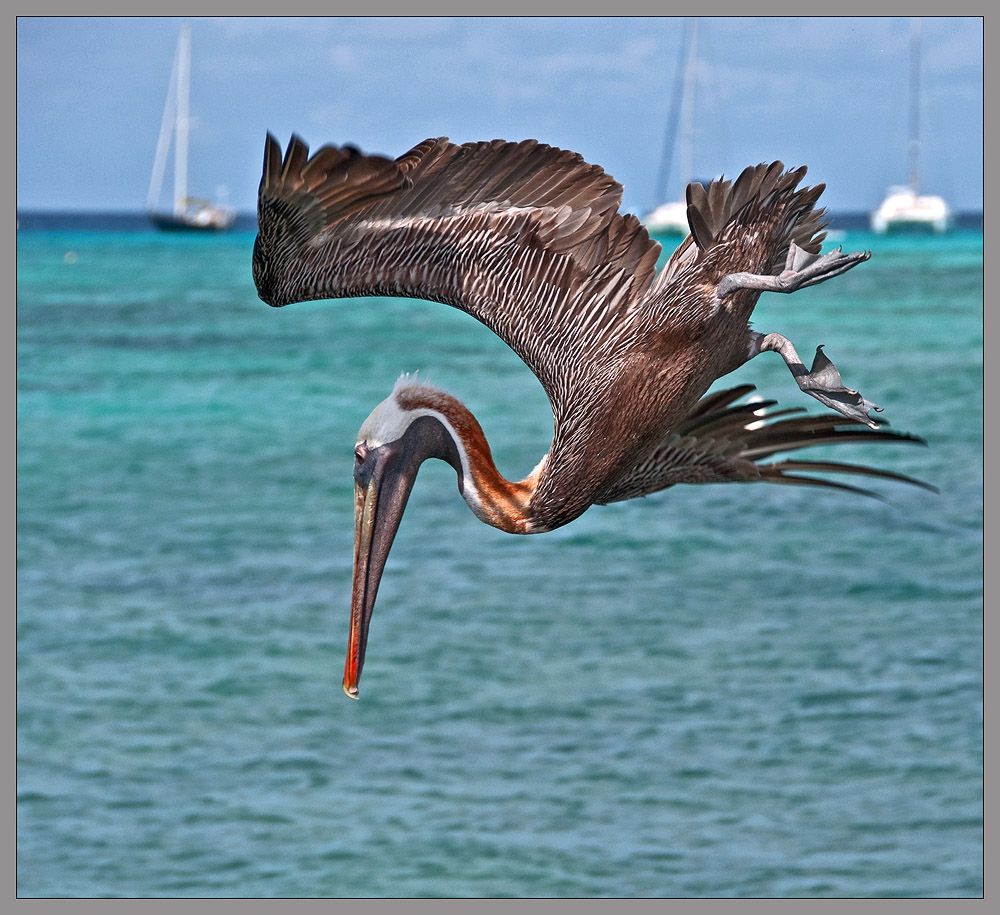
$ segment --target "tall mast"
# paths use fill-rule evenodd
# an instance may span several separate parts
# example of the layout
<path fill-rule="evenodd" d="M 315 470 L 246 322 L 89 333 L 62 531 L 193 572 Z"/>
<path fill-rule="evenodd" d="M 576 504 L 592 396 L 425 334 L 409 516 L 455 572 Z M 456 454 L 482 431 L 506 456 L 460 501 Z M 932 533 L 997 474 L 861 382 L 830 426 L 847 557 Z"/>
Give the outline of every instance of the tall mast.
<path fill-rule="evenodd" d="M 654 207 L 665 202 L 670 192 L 669 183 L 673 161 L 673 155 L 677 142 L 679 115 L 682 102 L 682 93 L 689 35 L 690 20 L 685 19 L 682 32 L 680 53 L 678 57 L 675 75 L 672 84 L 670 107 L 665 129 L 662 152 L 655 190 Z"/>
<path fill-rule="evenodd" d="M 680 162 L 682 189 L 693 179 L 694 118 L 698 47 L 698 18 L 694 17 L 691 22 L 690 40 L 684 74 L 684 82 L 681 125 L 681 151 Z"/>
<path fill-rule="evenodd" d="M 919 193 L 920 123 L 920 89 L 921 67 L 921 19 L 915 16 L 911 21 L 910 46 L 910 98 L 908 154 L 909 162 L 909 184 L 914 194 Z"/>
<path fill-rule="evenodd" d="M 171 70 L 154 161 L 147 197 L 147 207 L 151 211 L 156 209 L 162 188 L 167 158 L 176 115 L 176 89 L 179 47 L 175 51 L 174 60 Z"/>
<path fill-rule="evenodd" d="M 175 159 L 174 214 L 179 215 L 183 214 L 186 208 L 187 192 L 187 163 L 189 116 L 190 60 L 190 26 L 182 25 L 179 36 L 176 85 L 177 91 L 175 133 L 176 138 Z"/>

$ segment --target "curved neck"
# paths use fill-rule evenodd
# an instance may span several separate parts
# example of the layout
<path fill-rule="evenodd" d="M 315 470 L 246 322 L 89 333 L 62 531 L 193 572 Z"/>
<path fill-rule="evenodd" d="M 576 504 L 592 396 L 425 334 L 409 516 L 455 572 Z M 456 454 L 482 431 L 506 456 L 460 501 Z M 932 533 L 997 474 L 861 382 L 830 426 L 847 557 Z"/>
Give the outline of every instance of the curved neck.
<path fill-rule="evenodd" d="M 441 456 L 455 466 L 459 474 L 459 488 L 471 510 L 485 523 L 509 533 L 532 533 L 535 529 L 532 524 L 530 504 L 545 462 L 545 457 L 527 478 L 517 482 L 507 480 L 496 468 L 489 445 L 479 423 L 470 411 L 454 397 L 430 388 L 416 387 L 400 391 L 395 395 L 401 409 L 423 415 L 436 415 L 442 422 L 454 443 L 457 455 Z"/>

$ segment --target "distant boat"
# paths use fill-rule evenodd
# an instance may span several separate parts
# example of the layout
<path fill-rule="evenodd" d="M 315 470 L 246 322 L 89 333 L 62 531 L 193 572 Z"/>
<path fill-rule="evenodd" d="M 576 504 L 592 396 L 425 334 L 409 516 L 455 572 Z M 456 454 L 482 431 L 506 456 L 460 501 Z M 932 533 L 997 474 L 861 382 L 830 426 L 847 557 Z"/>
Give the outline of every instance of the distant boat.
<path fill-rule="evenodd" d="M 694 117 L 698 53 L 698 18 L 686 20 L 682 44 L 682 51 L 666 133 L 657 189 L 658 198 L 662 200 L 667 196 L 674 146 L 680 146 L 680 177 L 685 187 L 692 177 L 694 141 Z M 651 234 L 685 236 L 689 232 L 686 198 L 660 203 L 641 220 Z M 680 124 L 680 138 L 678 144 L 677 135 L 678 120 Z"/>
<path fill-rule="evenodd" d="M 890 187 L 884 200 L 871 215 L 871 226 L 874 231 L 881 233 L 907 229 L 931 230 L 940 233 L 945 232 L 951 224 L 951 210 L 941 196 L 920 194 L 920 152 L 921 138 L 920 119 L 921 97 L 921 20 L 916 18 L 911 20 L 909 99 L 910 105 L 909 132 L 909 185 Z"/>
<path fill-rule="evenodd" d="M 189 197 L 187 192 L 190 74 L 190 28 L 185 24 L 180 30 L 175 58 L 168 89 L 150 183 L 147 204 L 149 218 L 158 229 L 170 231 L 219 231 L 229 229 L 234 223 L 236 212 L 228 207 L 202 199 Z M 174 140 L 174 172 L 173 207 L 170 212 L 157 211 L 171 138 Z"/>

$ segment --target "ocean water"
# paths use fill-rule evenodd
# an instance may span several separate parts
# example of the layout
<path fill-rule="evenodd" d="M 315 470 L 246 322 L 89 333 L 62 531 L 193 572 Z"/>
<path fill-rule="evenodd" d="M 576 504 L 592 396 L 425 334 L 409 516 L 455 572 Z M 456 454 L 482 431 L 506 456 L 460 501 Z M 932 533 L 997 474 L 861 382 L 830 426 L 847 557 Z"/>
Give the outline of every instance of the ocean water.
<path fill-rule="evenodd" d="M 52 229 L 18 233 L 18 889 L 20 896 L 675 896 L 979 896 L 982 892 L 982 234 L 888 240 L 850 231 L 845 248 L 872 247 L 872 261 L 820 287 L 760 301 L 755 326 L 787 334 L 804 354 L 823 343 L 849 383 L 883 406 L 892 426 L 924 436 L 928 445 L 836 448 L 839 459 L 868 461 L 933 482 L 941 494 L 876 481 L 888 504 L 843 493 L 764 485 L 679 487 L 643 500 L 595 508 L 567 527 L 538 537 L 512 537 L 481 525 L 461 502 L 450 467 L 425 464 L 391 555 L 373 621 L 359 703 L 342 696 L 352 552 L 352 452 L 357 428 L 403 370 L 417 370 L 463 399 L 481 420 L 502 472 L 516 478 L 530 470 L 550 443 L 551 415 L 541 387 L 510 350 L 469 317 L 438 304 L 392 300 L 308 303 L 274 311 L 257 300 L 249 271 L 252 232 L 208 238 Z M 778 356 L 762 356 L 718 384 L 751 382 L 784 404 L 823 409 L 799 392 Z"/>

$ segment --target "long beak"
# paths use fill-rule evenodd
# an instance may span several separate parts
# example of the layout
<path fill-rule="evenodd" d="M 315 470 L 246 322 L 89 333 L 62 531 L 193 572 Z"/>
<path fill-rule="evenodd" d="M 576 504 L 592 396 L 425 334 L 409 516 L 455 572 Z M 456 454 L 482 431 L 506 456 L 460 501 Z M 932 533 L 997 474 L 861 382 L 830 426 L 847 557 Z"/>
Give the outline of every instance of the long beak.
<path fill-rule="evenodd" d="M 388 554 L 400 523 L 420 463 L 407 459 L 406 449 L 398 449 L 393 445 L 383 445 L 368 456 L 374 464 L 355 480 L 355 537 L 350 630 L 343 683 L 344 692 L 352 699 L 357 699 L 370 622 L 378 588 Z"/>

